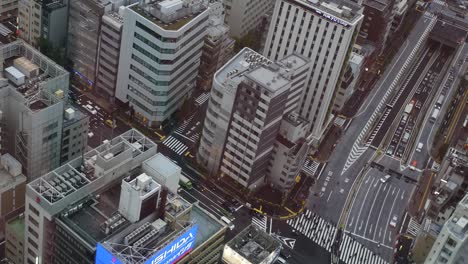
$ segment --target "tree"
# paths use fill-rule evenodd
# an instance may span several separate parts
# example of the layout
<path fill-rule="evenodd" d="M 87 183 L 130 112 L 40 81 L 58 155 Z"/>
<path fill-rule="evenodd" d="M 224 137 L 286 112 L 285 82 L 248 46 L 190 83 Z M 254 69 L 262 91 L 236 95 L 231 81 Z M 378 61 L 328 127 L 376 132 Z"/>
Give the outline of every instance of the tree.
<path fill-rule="evenodd" d="M 261 44 L 261 34 L 260 34 L 254 30 L 252 30 L 246 35 L 240 38 L 234 38 L 236 42 L 235 43 L 234 50 L 236 54 L 238 52 L 245 47 L 247 47 L 253 50 L 258 52 L 260 48 Z"/>

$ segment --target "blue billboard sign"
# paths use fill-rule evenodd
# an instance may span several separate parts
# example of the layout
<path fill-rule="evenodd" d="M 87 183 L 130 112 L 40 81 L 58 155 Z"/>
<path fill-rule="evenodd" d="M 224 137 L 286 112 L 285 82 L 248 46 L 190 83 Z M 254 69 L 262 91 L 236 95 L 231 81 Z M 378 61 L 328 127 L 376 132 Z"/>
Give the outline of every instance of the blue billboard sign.
<path fill-rule="evenodd" d="M 196 234 L 197 234 L 198 225 L 194 225 L 187 231 L 180 236 L 175 240 L 160 250 L 146 261 L 145 264 L 172 264 L 178 261 L 186 255 L 191 252 L 195 243 Z"/>
<path fill-rule="evenodd" d="M 144 264 L 172 264 L 177 262 L 186 255 L 191 252 L 195 243 L 196 236 L 198 228 L 198 225 L 194 225 L 188 230 L 172 242 L 160 250 L 145 261 Z M 95 264 L 124 264 L 114 256 L 104 247 L 98 242 L 96 250 L 96 259 Z"/>
<path fill-rule="evenodd" d="M 96 259 L 95 264 L 121 264 L 123 263 L 114 256 L 106 249 L 99 243 L 98 243 L 96 247 Z"/>

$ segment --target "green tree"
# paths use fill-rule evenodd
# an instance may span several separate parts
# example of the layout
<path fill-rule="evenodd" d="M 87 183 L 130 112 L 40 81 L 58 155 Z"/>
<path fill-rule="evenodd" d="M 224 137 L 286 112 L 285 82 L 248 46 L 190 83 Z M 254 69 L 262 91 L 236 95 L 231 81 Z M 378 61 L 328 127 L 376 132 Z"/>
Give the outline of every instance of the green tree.
<path fill-rule="evenodd" d="M 247 47 L 258 52 L 260 48 L 261 44 L 261 35 L 258 31 L 252 30 L 246 35 L 240 38 L 234 38 L 236 42 L 235 43 L 234 50 L 236 54 L 238 52 L 245 47 Z"/>

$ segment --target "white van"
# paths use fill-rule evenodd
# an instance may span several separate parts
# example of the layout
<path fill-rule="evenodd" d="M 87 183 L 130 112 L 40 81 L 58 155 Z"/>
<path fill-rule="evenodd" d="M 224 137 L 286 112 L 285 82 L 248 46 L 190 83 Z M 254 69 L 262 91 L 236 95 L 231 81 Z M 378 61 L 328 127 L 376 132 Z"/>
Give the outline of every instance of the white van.
<path fill-rule="evenodd" d="M 223 216 L 222 215 L 221 220 L 225 223 L 226 223 L 230 230 L 233 230 L 235 226 L 234 225 L 233 223 L 232 225 L 231 219 L 230 221 L 227 217 Z"/>
<path fill-rule="evenodd" d="M 422 142 L 419 142 L 416 149 L 416 152 L 421 152 L 422 149 L 424 145 Z"/>

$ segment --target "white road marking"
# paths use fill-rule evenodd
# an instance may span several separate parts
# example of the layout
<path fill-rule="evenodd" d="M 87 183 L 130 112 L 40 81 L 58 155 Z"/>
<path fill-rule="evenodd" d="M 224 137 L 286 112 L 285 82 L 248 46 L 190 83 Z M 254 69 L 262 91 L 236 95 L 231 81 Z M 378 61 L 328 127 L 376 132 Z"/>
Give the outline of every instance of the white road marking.
<path fill-rule="evenodd" d="M 364 204 L 364 202 L 363 202 L 360 209 L 357 219 L 360 219 L 360 216 L 362 212 Z M 363 201 L 366 201 L 368 193 L 369 193 L 370 189 L 369 187 L 366 193 Z M 356 233 L 356 230 L 357 226 L 356 226 L 353 233 Z M 375 178 L 373 178 L 371 184 L 372 185 L 373 181 L 374 183 Z"/>
<path fill-rule="evenodd" d="M 396 195 L 392 204 L 392 205 L 389 216 L 388 217 L 388 221 L 387 219 L 384 235 L 385 238 L 386 236 L 390 220 L 392 216 L 394 206 L 401 189 L 398 189 L 397 195 Z M 391 233 L 389 233 L 389 240 L 391 243 Z"/>

